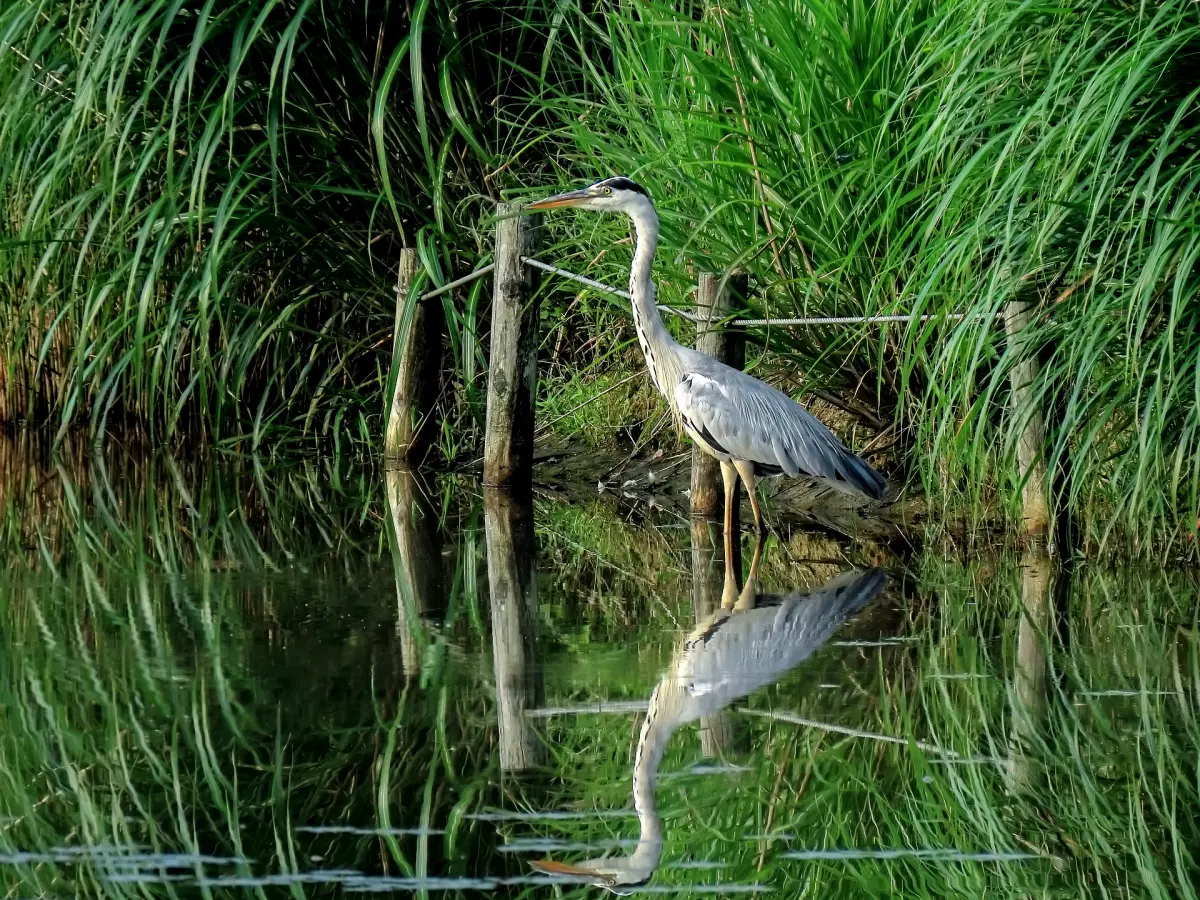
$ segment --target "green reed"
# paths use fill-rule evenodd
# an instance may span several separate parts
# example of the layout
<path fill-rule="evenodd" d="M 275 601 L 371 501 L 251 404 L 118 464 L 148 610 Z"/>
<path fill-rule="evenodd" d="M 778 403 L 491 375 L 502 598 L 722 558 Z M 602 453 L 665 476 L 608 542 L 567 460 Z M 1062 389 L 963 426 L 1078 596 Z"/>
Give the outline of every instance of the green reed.
<path fill-rule="evenodd" d="M 6 4 L 0 12 L 0 92 L 6 99 L 0 138 L 0 271 L 5 351 L 0 357 L 0 419 L 43 421 L 62 433 L 85 424 L 93 434 L 135 424 L 159 441 L 197 434 L 243 449 L 340 441 L 372 446 L 380 428 L 395 313 L 394 279 L 399 247 L 416 247 L 433 282 L 460 275 L 487 252 L 475 235 L 490 213 L 508 134 L 494 127 L 493 97 L 520 84 L 506 63 L 522 60 L 528 35 L 503 4 L 476 4 L 461 18 L 457 6 L 424 0 L 411 8 L 389 2 L 331 9 L 309 1 L 174 4 L 109 0 L 84 5 L 49 2 Z M 445 296 L 453 359 L 466 399 L 465 420 L 478 411 L 480 309 L 477 291 L 463 299 Z"/>
<path fill-rule="evenodd" d="M 1121 532 L 1139 552 L 1188 552 L 1180 539 L 1194 531 L 1198 504 L 1196 272 L 1197 87 L 1189 75 L 1200 45 L 1200 26 L 1191 3 L 1171 2 L 1148 8 L 1103 0 L 1068 10 L 993 0 L 818 4 L 797 0 L 756 0 L 740 5 L 642 3 L 596 14 L 565 14 L 546 50 L 543 87 L 533 103 L 558 115 L 556 148 L 563 178 L 621 171 L 640 179 L 656 198 L 665 229 L 660 269 L 669 300 L 682 295 L 697 269 L 747 269 L 756 281 L 753 315 L 780 316 L 914 313 L 931 319 L 906 325 L 756 330 L 750 338 L 771 351 L 759 370 L 803 393 L 829 385 L 893 421 L 898 450 L 943 513 L 982 509 L 996 498 L 1016 512 L 1015 446 L 1028 411 L 1009 409 L 1009 373 L 1018 362 L 1035 356 L 1041 364 L 1031 390 L 1048 418 L 1046 449 L 1060 501 L 1088 519 L 1096 545 Z M 628 257 L 621 223 L 570 222 L 578 265 L 609 249 L 593 271 L 615 282 Z M 1018 341 L 1007 341 L 998 314 L 1012 300 L 1034 303 L 1034 323 Z"/>
<path fill-rule="evenodd" d="M 687 305 L 696 269 L 744 268 L 754 277 L 753 316 L 914 313 L 932 317 L 909 325 L 752 331 L 752 369 L 803 397 L 818 388 L 889 422 L 884 463 L 898 482 L 919 480 L 940 514 L 1017 513 L 1016 441 L 1028 411 L 1009 409 L 1009 372 L 1032 356 L 1041 364 L 1031 390 L 1049 420 L 1046 444 L 1056 495 L 1086 522 L 1089 547 L 1109 542 L 1164 557 L 1189 553 L 1200 497 L 1196 386 L 1196 90 L 1191 73 L 1200 33 L 1192 4 L 1179 0 L 1148 7 L 1098 0 L 1067 10 L 1005 0 L 813 4 L 804 0 L 754 0 L 733 10 L 714 4 L 643 2 L 585 9 L 543 4 L 377 4 L 332 10 L 310 2 L 149 5 L 116 0 L 76 5 L 48 1 L 0 9 L 0 153 L 1 419 L 47 423 L 59 436 L 85 423 L 94 435 L 136 426 L 157 442 L 196 435 L 237 450 L 377 447 L 391 367 L 394 267 L 400 246 L 416 247 L 432 284 L 488 261 L 491 205 L 507 190 L 622 171 L 642 180 L 663 213 L 662 298 Z M 639 365 L 624 304 L 550 286 L 543 307 L 546 414 L 590 439 L 627 417 L 653 435 L 661 417 L 643 383 L 596 406 L 571 410 Z M 463 460 L 477 450 L 486 357 L 487 284 L 444 296 L 450 357 L 440 450 Z M 619 284 L 629 255 L 620 221 L 553 218 L 551 256 Z M 1035 304 L 1033 325 L 1010 342 L 996 316 L 1012 299 Z"/>

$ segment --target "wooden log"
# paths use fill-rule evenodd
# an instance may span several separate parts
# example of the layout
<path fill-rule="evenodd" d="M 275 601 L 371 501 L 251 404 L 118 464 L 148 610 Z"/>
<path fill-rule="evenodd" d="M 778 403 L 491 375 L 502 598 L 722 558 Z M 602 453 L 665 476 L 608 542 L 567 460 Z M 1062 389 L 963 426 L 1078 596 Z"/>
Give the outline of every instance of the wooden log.
<path fill-rule="evenodd" d="M 405 313 L 409 291 L 418 274 L 419 264 L 415 250 L 407 247 L 401 251 L 396 290 L 396 306 L 394 350 L 398 363 L 385 440 L 385 456 L 418 465 L 428 457 L 436 432 L 435 413 L 440 391 L 443 338 L 445 327 L 444 311 L 441 299 L 417 300 L 405 328 Z"/>
<path fill-rule="evenodd" d="M 484 494 L 484 513 L 501 769 L 505 771 L 521 771 L 535 767 L 545 760 L 545 748 L 525 711 L 544 706 L 544 683 L 541 666 L 536 587 L 536 558 L 531 504 L 514 499 L 508 492 L 486 487 Z"/>
<path fill-rule="evenodd" d="M 444 597 L 441 546 L 437 510 L 432 503 L 430 486 L 412 470 L 402 465 L 385 470 L 386 495 L 392 527 L 392 556 L 397 595 L 396 633 L 400 649 L 402 671 L 407 680 L 419 676 L 424 650 L 429 642 L 423 619 L 444 608 Z"/>
<path fill-rule="evenodd" d="M 540 231 L 540 215 L 521 215 L 520 204 L 498 204 L 495 243 L 495 260 L 484 456 L 484 484 L 489 486 L 522 485 L 531 481 L 534 425 L 534 401 L 536 394 L 538 329 L 537 270 L 522 263 L 522 256 L 533 256 L 537 249 Z"/>
<path fill-rule="evenodd" d="M 1023 346 L 1025 339 L 1023 335 L 1031 321 L 1030 303 L 1014 299 L 1007 304 L 1005 312 L 1006 331 L 1010 345 L 1020 360 L 1010 371 L 1011 399 L 1011 413 L 1021 429 L 1017 447 L 1018 474 L 1022 482 L 1022 516 L 1025 533 L 1029 539 L 1044 541 L 1049 534 L 1052 514 L 1047 493 L 1047 476 L 1044 455 L 1045 423 L 1040 401 L 1032 387 L 1038 373 L 1038 360 L 1036 355 Z"/>

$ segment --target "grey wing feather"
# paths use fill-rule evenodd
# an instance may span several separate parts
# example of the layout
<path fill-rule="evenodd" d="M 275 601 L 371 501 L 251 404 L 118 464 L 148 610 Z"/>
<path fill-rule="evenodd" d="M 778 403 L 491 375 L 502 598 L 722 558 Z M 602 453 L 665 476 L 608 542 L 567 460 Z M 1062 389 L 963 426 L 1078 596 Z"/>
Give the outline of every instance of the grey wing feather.
<path fill-rule="evenodd" d="M 709 635 L 686 642 L 674 676 L 696 705 L 689 712 L 692 718 L 727 704 L 774 681 L 808 657 L 833 636 L 841 624 L 873 600 L 883 588 L 887 576 L 879 569 L 844 572 L 811 593 L 799 591 L 784 597 L 757 597 L 755 609 L 727 613 L 717 618 Z"/>
<path fill-rule="evenodd" d="M 776 468 L 793 478 L 803 473 L 836 483 L 842 482 L 876 499 L 882 498 L 886 485 L 884 479 L 864 461 L 850 451 L 815 417 L 785 394 L 743 372 L 724 365 L 698 353 L 692 353 L 683 377 L 675 389 L 676 406 L 686 423 L 732 459 L 750 461 L 766 467 Z"/>

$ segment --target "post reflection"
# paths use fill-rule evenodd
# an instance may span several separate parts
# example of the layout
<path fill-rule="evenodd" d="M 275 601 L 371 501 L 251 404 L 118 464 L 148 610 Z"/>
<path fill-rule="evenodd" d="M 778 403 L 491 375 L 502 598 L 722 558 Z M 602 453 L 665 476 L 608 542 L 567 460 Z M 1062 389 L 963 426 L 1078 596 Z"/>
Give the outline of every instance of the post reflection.
<path fill-rule="evenodd" d="M 402 670 L 406 678 L 415 678 L 420 672 L 424 649 L 429 641 L 423 619 L 442 613 L 445 599 L 442 564 L 442 543 L 438 523 L 438 511 L 432 501 L 431 485 L 416 471 L 399 466 L 385 471 L 386 493 L 392 527 L 392 553 L 397 593 L 397 614 L 396 629 L 400 647 Z"/>
<path fill-rule="evenodd" d="M 629 856 L 600 858 L 573 864 L 547 860 L 530 863 L 538 871 L 586 881 L 616 893 L 628 893 L 648 882 L 659 865 L 664 839 L 654 793 L 660 764 L 672 734 L 683 725 L 718 714 L 735 701 L 783 677 L 829 640 L 845 621 L 869 603 L 881 591 L 886 578 L 880 569 L 844 572 L 814 591 L 796 591 L 785 596 L 755 592 L 762 545 L 759 541 L 744 588 L 737 590 L 734 567 L 726 563 L 720 607 L 698 621 L 690 633 L 680 637 L 671 665 L 653 691 L 636 746 L 633 769 L 633 802 L 640 829 L 637 846 Z"/>
<path fill-rule="evenodd" d="M 725 566 L 725 546 L 720 536 L 721 524 L 716 521 L 694 518 L 691 523 L 691 550 L 694 622 L 699 623 L 708 619 L 720 608 L 726 572 L 730 567 Z M 736 733 L 732 716 L 725 710 L 702 716 L 700 723 L 701 753 L 707 757 L 720 757 L 735 750 Z"/>
<path fill-rule="evenodd" d="M 520 502 L 503 490 L 485 489 L 484 510 L 495 679 L 499 725 L 500 762 L 502 770 L 515 772 L 530 769 L 544 762 L 546 750 L 525 711 L 542 706 L 544 699 L 544 682 L 540 658 L 535 570 L 536 558 L 532 508 L 528 501 Z"/>
<path fill-rule="evenodd" d="M 1021 583 L 1022 613 L 1019 625 L 1017 649 L 1011 687 L 1012 725 L 1009 771 L 1009 784 L 1014 792 L 1027 792 L 1035 786 L 1035 770 L 1029 752 L 1035 741 L 1046 703 L 1047 642 L 1052 611 L 1051 598 L 1054 578 L 1051 558 L 1042 550 L 1034 548 L 1027 551 L 1021 560 Z"/>

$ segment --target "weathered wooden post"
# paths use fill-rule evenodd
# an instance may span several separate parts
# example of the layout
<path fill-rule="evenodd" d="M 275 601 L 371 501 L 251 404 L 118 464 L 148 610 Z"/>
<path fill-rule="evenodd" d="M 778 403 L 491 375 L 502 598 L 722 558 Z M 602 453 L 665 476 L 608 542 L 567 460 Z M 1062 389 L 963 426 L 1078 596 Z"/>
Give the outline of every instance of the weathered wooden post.
<path fill-rule="evenodd" d="M 1015 421 L 1023 424 L 1017 447 L 1018 473 L 1023 482 L 1022 499 L 1022 516 L 1027 537 L 1037 541 L 1044 541 L 1050 532 L 1051 513 L 1047 491 L 1047 479 L 1044 455 L 1045 425 L 1042 406 L 1032 386 L 1039 371 L 1037 356 L 1021 345 L 1028 339 L 1021 337 L 1031 322 L 1030 305 L 1027 301 L 1013 300 L 1008 303 L 1005 310 L 1005 325 L 1010 346 L 1022 356 L 1010 373 L 1012 404 L 1011 412 Z"/>
<path fill-rule="evenodd" d="M 525 712 L 544 704 L 544 682 L 541 668 L 536 587 L 536 560 L 531 505 L 515 500 L 506 490 L 484 489 L 484 514 L 501 768 L 504 772 L 530 769 L 545 760 L 545 748 Z"/>
<path fill-rule="evenodd" d="M 495 244 L 495 261 L 484 457 L 484 484 L 490 486 L 527 484 L 531 479 L 537 369 L 538 305 L 536 294 L 537 270 L 523 264 L 522 257 L 535 255 L 540 233 L 540 214 L 521 214 L 521 204 L 502 203 L 498 205 Z"/>
<path fill-rule="evenodd" d="M 440 389 L 443 333 L 445 329 L 445 317 L 441 299 L 418 300 L 410 316 L 407 331 L 403 328 L 409 291 L 418 274 L 419 264 L 415 250 L 407 247 L 401 251 L 397 287 L 394 350 L 398 365 L 385 439 L 385 456 L 416 464 L 424 461 L 430 450 L 436 430 L 434 415 Z"/>
<path fill-rule="evenodd" d="M 422 619 L 443 607 L 444 599 L 441 547 L 437 513 L 431 502 L 428 487 L 413 470 L 404 467 L 394 467 L 385 471 L 386 495 L 391 518 L 393 566 L 397 593 L 397 612 L 396 631 L 400 649 L 402 671 L 406 678 L 414 678 L 419 674 L 426 640 Z"/>
<path fill-rule="evenodd" d="M 745 337 L 743 330 L 724 324 L 735 312 L 735 302 L 739 310 L 746 294 L 747 278 L 744 274 L 731 274 L 724 281 L 713 273 L 701 273 L 697 284 L 697 314 L 701 320 L 697 324 L 696 349 L 740 370 L 745 366 Z M 724 509 L 724 492 L 719 462 L 693 445 L 691 488 L 691 514 L 693 518 L 712 519 L 722 517 Z M 740 540 L 733 540 L 733 565 L 740 578 L 741 567 Z M 740 534 L 740 494 L 732 512 L 734 535 Z"/>

